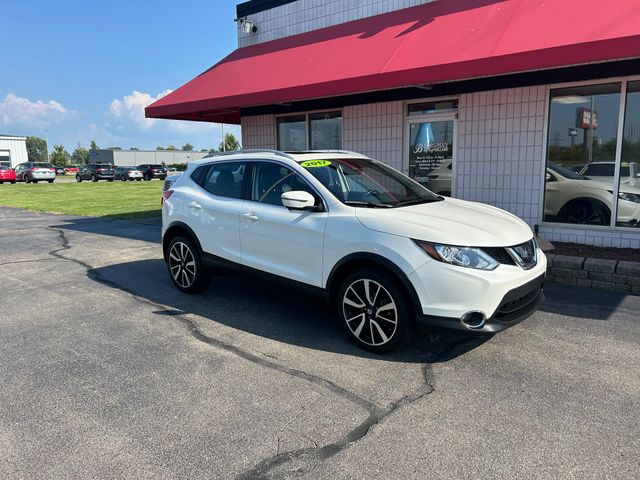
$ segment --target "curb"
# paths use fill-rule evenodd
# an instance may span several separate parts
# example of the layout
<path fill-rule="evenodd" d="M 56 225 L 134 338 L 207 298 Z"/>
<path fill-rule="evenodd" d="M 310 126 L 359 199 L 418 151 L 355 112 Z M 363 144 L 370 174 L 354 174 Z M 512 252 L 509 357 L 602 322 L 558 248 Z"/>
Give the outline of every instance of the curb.
<path fill-rule="evenodd" d="M 547 273 L 547 281 L 559 284 L 599 289 L 636 295 L 640 295 L 640 262 L 635 262 L 620 260 L 611 260 L 595 258 L 591 258 L 545 253 L 548 262 Z"/>

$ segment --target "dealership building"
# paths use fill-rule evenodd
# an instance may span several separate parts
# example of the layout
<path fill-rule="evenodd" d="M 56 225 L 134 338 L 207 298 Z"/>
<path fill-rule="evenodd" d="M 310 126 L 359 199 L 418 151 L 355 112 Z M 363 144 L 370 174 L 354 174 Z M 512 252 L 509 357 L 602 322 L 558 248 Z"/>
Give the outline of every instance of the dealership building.
<path fill-rule="evenodd" d="M 157 164 L 169 166 L 179 164 L 183 164 L 200 159 L 208 155 L 208 152 L 201 152 L 177 150 L 124 150 L 102 149 L 89 149 L 89 163 L 96 164 L 110 164 L 116 166 L 135 166 L 147 164 Z"/>
<path fill-rule="evenodd" d="M 199 76 L 146 108 L 146 117 L 241 124 L 244 148 L 274 148 L 290 151 L 326 149 L 353 150 L 385 162 L 441 194 L 492 204 L 518 215 L 546 239 L 604 246 L 640 248 L 640 11 L 637 0 L 433 0 L 326 0 L 253 0 L 237 5 L 238 49 Z"/>
<path fill-rule="evenodd" d="M 26 147 L 26 137 L 20 136 L 0 134 L 0 166 L 14 167 L 21 163 L 29 161 Z"/>

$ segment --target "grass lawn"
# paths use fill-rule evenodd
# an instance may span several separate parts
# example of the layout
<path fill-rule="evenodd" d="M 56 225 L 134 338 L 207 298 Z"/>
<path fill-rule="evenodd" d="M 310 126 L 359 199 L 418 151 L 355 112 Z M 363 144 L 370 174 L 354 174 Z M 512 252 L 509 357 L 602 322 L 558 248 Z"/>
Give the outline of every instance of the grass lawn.
<path fill-rule="evenodd" d="M 120 218 L 140 218 L 160 215 L 160 205 L 163 182 L 156 180 L 145 182 L 93 182 L 72 183 L 64 182 L 29 184 L 22 183 L 10 184 L 0 184 L 0 206 L 6 206 L 38 211 L 59 213 L 83 216 L 104 216 Z"/>

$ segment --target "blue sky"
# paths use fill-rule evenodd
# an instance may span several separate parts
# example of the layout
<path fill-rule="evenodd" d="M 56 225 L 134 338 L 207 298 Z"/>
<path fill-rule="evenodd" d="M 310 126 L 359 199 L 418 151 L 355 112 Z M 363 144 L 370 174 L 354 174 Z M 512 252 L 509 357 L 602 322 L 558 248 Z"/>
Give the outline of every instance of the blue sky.
<path fill-rule="evenodd" d="M 236 48 L 235 0 L 141 1 L 129 0 L 85 1 L 69 0 L 0 0 L 3 21 L 0 30 L 0 133 L 42 136 L 48 130 L 49 144 L 64 144 L 70 152 L 80 143 L 86 147 L 93 138 L 102 148 L 111 146 L 147 148 L 171 144 L 179 147 L 190 141 L 197 149 L 217 146 L 221 136 L 221 125 L 196 122 L 150 121 L 143 118 L 142 108 L 160 94 L 180 86 L 218 61 Z M 238 127 L 226 127 L 225 131 L 240 132 Z"/>

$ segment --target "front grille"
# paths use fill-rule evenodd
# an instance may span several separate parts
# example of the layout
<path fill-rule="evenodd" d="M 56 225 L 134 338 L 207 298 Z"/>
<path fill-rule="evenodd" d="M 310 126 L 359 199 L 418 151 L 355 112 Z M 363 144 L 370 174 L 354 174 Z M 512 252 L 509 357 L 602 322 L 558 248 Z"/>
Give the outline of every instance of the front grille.
<path fill-rule="evenodd" d="M 493 258 L 501 264 L 510 265 L 517 265 L 513 259 L 506 250 L 505 248 L 497 247 L 495 248 L 482 248 L 482 250 Z"/>
<path fill-rule="evenodd" d="M 534 311 L 538 303 L 543 287 L 544 279 L 544 275 L 541 276 L 523 285 L 508 292 L 503 299 L 500 305 L 493 316 L 497 320 L 504 322 L 510 322 Z"/>
<path fill-rule="evenodd" d="M 525 307 L 538 296 L 539 292 L 539 287 L 533 290 L 516 299 L 503 304 L 500 307 L 496 313 L 495 317 L 499 319 L 506 316 L 511 314 Z"/>

